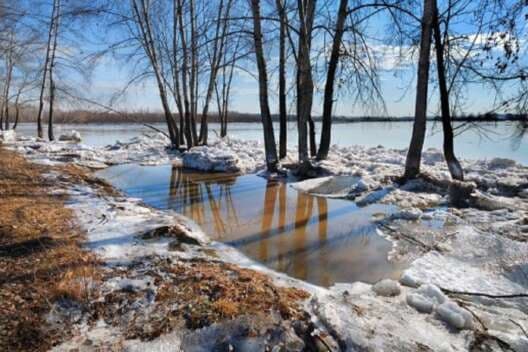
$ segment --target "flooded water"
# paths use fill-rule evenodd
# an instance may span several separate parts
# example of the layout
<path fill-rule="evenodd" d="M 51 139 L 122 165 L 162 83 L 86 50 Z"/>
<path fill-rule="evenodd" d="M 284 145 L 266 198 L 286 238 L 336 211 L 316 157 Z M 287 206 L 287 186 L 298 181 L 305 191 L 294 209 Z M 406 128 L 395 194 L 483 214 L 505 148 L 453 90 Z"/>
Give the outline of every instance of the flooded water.
<path fill-rule="evenodd" d="M 381 205 L 359 208 L 351 201 L 316 197 L 298 192 L 285 183 L 267 180 L 254 175 L 239 176 L 224 174 L 207 174 L 192 172 L 170 166 L 151 167 L 135 165 L 120 165 L 102 171 L 98 174 L 131 196 L 141 198 L 149 205 L 162 209 L 172 209 L 194 220 L 212 239 L 232 245 L 250 257 L 274 269 L 313 283 L 327 286 L 337 282 L 363 281 L 373 283 L 382 278 L 398 278 L 405 264 L 387 261 L 387 255 L 391 248 L 391 243 L 376 234 L 376 227 L 371 221 L 373 214 L 394 212 L 394 207 Z"/>
<path fill-rule="evenodd" d="M 479 159 L 498 157 L 509 158 L 528 165 L 528 133 L 521 137 L 516 136 L 519 131 L 517 122 L 498 122 L 496 123 L 481 123 L 476 127 L 457 130 L 458 135 L 455 140 L 456 153 L 462 158 Z M 332 133 L 332 143 L 342 146 L 361 145 L 373 147 L 379 145 L 391 148 L 403 149 L 408 147 L 412 130 L 412 122 L 362 122 L 358 123 L 335 124 Z M 115 124 L 95 125 L 87 124 L 85 125 L 57 125 L 57 136 L 62 131 L 77 130 L 81 132 L 84 143 L 96 146 L 114 144 L 117 140 L 124 141 L 152 130 L 140 124 Z M 257 123 L 231 123 L 228 127 L 229 136 L 243 139 L 262 140 L 262 132 L 261 125 Z M 424 148 L 433 147 L 442 149 L 442 131 L 439 123 L 428 122 L 428 130 Z M 295 123 L 290 123 L 288 127 L 288 143 L 293 146 L 297 140 L 296 127 Z M 28 135 L 35 135 L 36 129 L 35 124 L 21 124 L 18 129 L 21 134 Z M 211 131 L 219 130 L 219 124 L 212 123 L 209 127 Z M 158 128 L 165 129 L 165 124 L 154 124 Z M 316 132 L 320 131 L 321 123 L 316 123 Z M 278 134 L 278 124 L 275 123 L 275 130 Z M 215 136 L 213 131 L 211 137 Z"/>

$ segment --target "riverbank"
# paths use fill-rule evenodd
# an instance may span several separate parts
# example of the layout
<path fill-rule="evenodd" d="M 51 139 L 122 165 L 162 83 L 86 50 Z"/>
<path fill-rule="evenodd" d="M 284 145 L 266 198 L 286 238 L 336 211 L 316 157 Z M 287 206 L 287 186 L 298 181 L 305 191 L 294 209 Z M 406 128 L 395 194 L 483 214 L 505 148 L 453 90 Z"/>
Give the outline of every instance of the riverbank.
<path fill-rule="evenodd" d="M 329 160 L 317 166 L 330 177 L 296 185 L 301 190 L 327 196 L 348 198 L 358 202 L 389 202 L 399 206 L 401 211 L 387 219 L 378 219 L 380 232 L 394 243 L 393 256 L 408 256 L 412 263 L 398 282 L 390 280 L 371 285 L 356 282 L 339 284 L 326 288 L 310 285 L 264 268 L 228 246 L 211 241 L 192 222 L 174 213 L 150 208 L 137 199 L 99 191 L 100 183 L 61 182 L 63 173 L 48 173 L 45 180 L 53 186 L 50 193 L 67 195 L 67 206 L 75 215 L 75 221 L 84 233 L 83 246 L 104 263 L 104 275 L 99 287 L 100 297 L 87 306 L 55 303 L 52 310 L 57 324 L 74 326 L 75 334 L 56 349 L 63 350 L 70 348 L 91 349 L 115 347 L 124 350 L 162 350 L 169 347 L 200 351 L 213 349 L 258 350 L 278 345 L 287 350 L 317 349 L 322 350 L 446 350 L 456 351 L 507 348 L 521 352 L 528 348 L 527 328 L 528 299 L 526 295 L 527 240 L 526 167 L 507 160 L 463 161 L 469 177 L 497 209 L 455 208 L 449 205 L 442 182 L 419 181 L 405 188 L 394 185 L 390 178 L 401 171 L 403 151 L 357 147 L 334 149 Z M 128 162 L 151 164 L 168 163 L 218 171 L 236 167 L 238 172 L 262 172 L 263 157 L 259 143 L 228 140 L 181 155 L 165 150 L 162 137 L 150 137 L 103 148 L 91 148 L 70 143 L 50 143 L 22 138 L 9 146 L 35 162 L 48 165 L 76 164 L 96 168 Z M 424 153 L 425 169 L 435 181 L 448 179 L 438 151 L 431 150 Z M 426 233 L 420 226 L 425 222 L 446 224 Z M 290 161 L 294 161 L 294 151 L 290 151 Z"/>

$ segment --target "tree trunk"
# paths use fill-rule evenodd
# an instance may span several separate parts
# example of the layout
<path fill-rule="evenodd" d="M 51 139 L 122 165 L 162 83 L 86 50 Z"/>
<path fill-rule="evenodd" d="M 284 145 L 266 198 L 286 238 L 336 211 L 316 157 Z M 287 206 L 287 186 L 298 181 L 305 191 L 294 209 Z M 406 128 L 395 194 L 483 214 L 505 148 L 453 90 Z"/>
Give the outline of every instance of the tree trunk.
<path fill-rule="evenodd" d="M 55 21 L 56 4 L 54 0 L 53 5 L 52 13 L 50 19 L 50 25 L 48 34 L 48 38 L 46 50 L 46 55 L 45 59 L 43 72 L 42 83 L 40 89 L 39 102 L 39 106 L 37 118 L 37 132 L 39 138 L 43 138 L 42 117 L 43 110 L 44 106 L 44 94 L 47 76 L 50 57 L 51 47 L 53 35 L 54 19 Z"/>
<path fill-rule="evenodd" d="M 268 92 L 268 82 L 266 65 L 263 50 L 260 14 L 260 0 L 251 0 L 251 5 L 253 16 L 253 33 L 255 50 L 259 80 L 259 98 L 265 145 L 265 151 L 267 167 L 270 172 L 273 172 L 277 170 L 277 154 L 272 121 L 269 107 Z"/>
<path fill-rule="evenodd" d="M 431 42 L 434 5 L 434 0 L 424 0 L 424 10 L 422 19 L 420 47 L 418 67 L 417 88 L 415 110 L 415 118 L 413 128 L 412 136 L 406 160 L 405 168 L 404 179 L 415 178 L 420 172 L 421 155 L 425 138 L 426 128 L 427 109 L 428 87 L 430 60 Z"/>
<path fill-rule="evenodd" d="M 287 156 L 287 111 L 286 88 L 286 32 L 287 28 L 286 19 L 286 14 L 281 0 L 276 0 L 276 6 L 278 11 L 280 22 L 279 49 L 279 119 L 280 123 L 279 138 L 279 158 L 281 159 Z"/>
<path fill-rule="evenodd" d="M 310 155 L 311 157 L 315 157 L 317 153 L 316 137 L 315 130 L 315 125 L 312 117 L 310 112 L 310 114 L 308 118 L 309 136 Z"/>
<path fill-rule="evenodd" d="M 182 49 L 182 69 L 181 67 L 182 75 L 182 84 L 184 104 L 185 115 L 184 119 L 185 125 L 185 137 L 188 149 L 190 149 L 193 145 L 191 122 L 191 109 L 189 98 L 188 73 L 188 56 L 187 43 L 185 31 L 185 25 L 183 21 L 183 7 L 182 0 L 178 0 L 178 5 L 179 29 L 180 34 L 180 38 Z"/>
<path fill-rule="evenodd" d="M 433 28 L 437 65 L 437 69 L 439 84 L 442 122 L 444 138 L 443 145 L 444 156 L 446 160 L 452 178 L 461 181 L 464 179 L 463 170 L 455 155 L 454 148 L 454 135 L 451 123 L 451 119 L 449 101 L 449 95 L 445 75 L 444 52 L 444 45 L 442 42 L 438 14 L 438 9 L 435 1 Z"/>
<path fill-rule="evenodd" d="M 60 7 L 61 5 L 60 0 L 54 0 L 54 7 L 56 7 L 55 13 L 54 26 L 53 42 L 50 60 L 49 67 L 49 81 L 50 85 L 49 90 L 49 104 L 48 127 L 48 138 L 51 142 L 54 140 L 53 121 L 54 104 L 55 96 L 55 84 L 53 76 L 58 38 L 58 34 L 59 30 L 61 12 Z"/>
<path fill-rule="evenodd" d="M 178 112 L 179 116 L 179 131 L 178 135 L 179 141 L 184 141 L 184 110 L 182 101 L 180 81 L 179 74 L 179 67 L 178 63 L 179 59 L 177 55 L 178 45 L 178 9 L 177 0 L 173 0 L 173 29 L 172 33 L 173 37 L 173 50 L 172 54 L 173 58 L 172 66 L 173 84 L 173 95 Z"/>
<path fill-rule="evenodd" d="M 5 92 L 4 99 L 5 105 L 4 126 L 5 130 L 9 130 L 10 126 L 9 121 L 9 100 L 10 88 L 12 80 L 13 71 L 14 67 L 13 58 L 14 45 L 15 45 L 13 36 L 14 36 L 13 30 L 10 33 L 10 38 L 8 52 L 6 59 L 6 71 L 7 75 L 5 85 Z"/>
<path fill-rule="evenodd" d="M 305 169 L 310 165 L 308 153 L 308 134 L 307 125 L 311 119 L 311 114 L 313 99 L 313 92 L 314 88 L 312 76 L 312 71 L 310 59 L 311 33 L 315 4 L 315 0 L 298 0 L 299 16 L 301 22 L 299 33 L 297 83 L 297 105 L 298 135 L 299 139 L 298 144 L 299 161 L 301 169 Z M 314 128 L 311 128 L 312 133 Z"/>
<path fill-rule="evenodd" d="M 17 95 L 15 102 L 15 118 L 13 126 L 13 130 L 17 130 L 16 129 L 18 125 L 20 109 L 19 103 L 20 91 L 19 92 Z"/>
<path fill-rule="evenodd" d="M 197 93 L 198 85 L 198 76 L 199 72 L 198 68 L 197 47 L 196 19 L 195 12 L 195 0 L 190 0 L 190 12 L 191 34 L 191 63 L 190 86 L 190 96 L 191 112 L 190 116 L 191 124 L 192 145 L 195 146 L 198 142 L 198 137 L 196 123 L 197 107 L 198 91 Z"/>
<path fill-rule="evenodd" d="M 340 50 L 347 13 L 348 0 L 340 0 L 336 23 L 336 27 L 331 52 L 330 59 L 328 65 L 327 76 L 325 86 L 323 106 L 322 123 L 321 135 L 319 149 L 317 157 L 318 160 L 322 160 L 327 158 L 329 151 L 331 140 L 332 112 L 334 92 L 335 77 L 340 55 Z"/>

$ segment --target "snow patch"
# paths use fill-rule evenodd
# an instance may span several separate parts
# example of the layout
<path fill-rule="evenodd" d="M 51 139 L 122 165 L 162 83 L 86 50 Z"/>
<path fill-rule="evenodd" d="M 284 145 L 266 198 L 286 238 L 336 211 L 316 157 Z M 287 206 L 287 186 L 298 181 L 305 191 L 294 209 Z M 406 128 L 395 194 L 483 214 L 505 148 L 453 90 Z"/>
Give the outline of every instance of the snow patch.
<path fill-rule="evenodd" d="M 12 143 L 16 142 L 16 134 L 15 130 L 3 130 L 5 131 L 0 131 L 0 144 L 7 143 Z"/>

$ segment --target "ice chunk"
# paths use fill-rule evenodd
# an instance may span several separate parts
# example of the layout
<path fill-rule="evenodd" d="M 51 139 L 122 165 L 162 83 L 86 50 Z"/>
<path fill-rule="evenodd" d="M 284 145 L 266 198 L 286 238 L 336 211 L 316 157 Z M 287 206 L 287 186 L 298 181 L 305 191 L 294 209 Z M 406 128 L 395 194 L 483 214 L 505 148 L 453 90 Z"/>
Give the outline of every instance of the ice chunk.
<path fill-rule="evenodd" d="M 372 288 L 373 290 L 377 295 L 389 297 L 392 296 L 396 296 L 400 294 L 401 290 L 400 284 L 397 281 L 389 279 L 383 279 L 375 284 Z"/>
<path fill-rule="evenodd" d="M 513 160 L 505 158 L 494 158 L 488 162 L 488 167 L 491 169 L 505 169 L 516 165 L 516 162 Z"/>
<path fill-rule="evenodd" d="M 73 130 L 68 133 L 61 134 L 59 137 L 59 141 L 65 141 L 79 143 L 81 142 L 81 134 L 77 131 Z"/>
<path fill-rule="evenodd" d="M 414 287 L 414 288 L 419 286 L 419 284 L 412 276 L 405 272 L 404 272 L 399 281 L 402 285 L 410 287 Z"/>
<path fill-rule="evenodd" d="M 411 220 L 417 220 L 421 217 L 422 213 L 421 209 L 415 208 L 410 208 L 408 209 L 403 209 L 393 214 L 392 214 L 391 218 L 394 219 L 400 219 L 413 221 Z"/>
<path fill-rule="evenodd" d="M 407 295 L 406 300 L 407 304 L 422 313 L 430 313 L 432 312 L 434 307 L 434 303 L 431 299 L 420 294 L 414 293 L 412 293 Z"/>
<path fill-rule="evenodd" d="M 189 168 L 205 171 L 214 171 L 235 172 L 240 171 L 238 164 L 238 158 L 236 154 L 229 151 L 222 150 L 218 148 L 205 146 L 198 147 L 194 147 L 183 155 L 183 166 Z"/>
<path fill-rule="evenodd" d="M 440 304 L 441 304 L 447 301 L 447 297 L 436 285 L 428 284 L 424 284 L 426 285 L 422 285 L 418 288 L 417 293 L 425 297 L 432 299 L 435 303 Z"/>
<path fill-rule="evenodd" d="M 447 301 L 442 304 L 438 306 L 436 311 L 439 318 L 453 327 L 459 329 L 472 329 L 473 325 L 473 319 L 471 314 L 467 311 L 463 309 L 455 303 L 451 301 Z"/>

